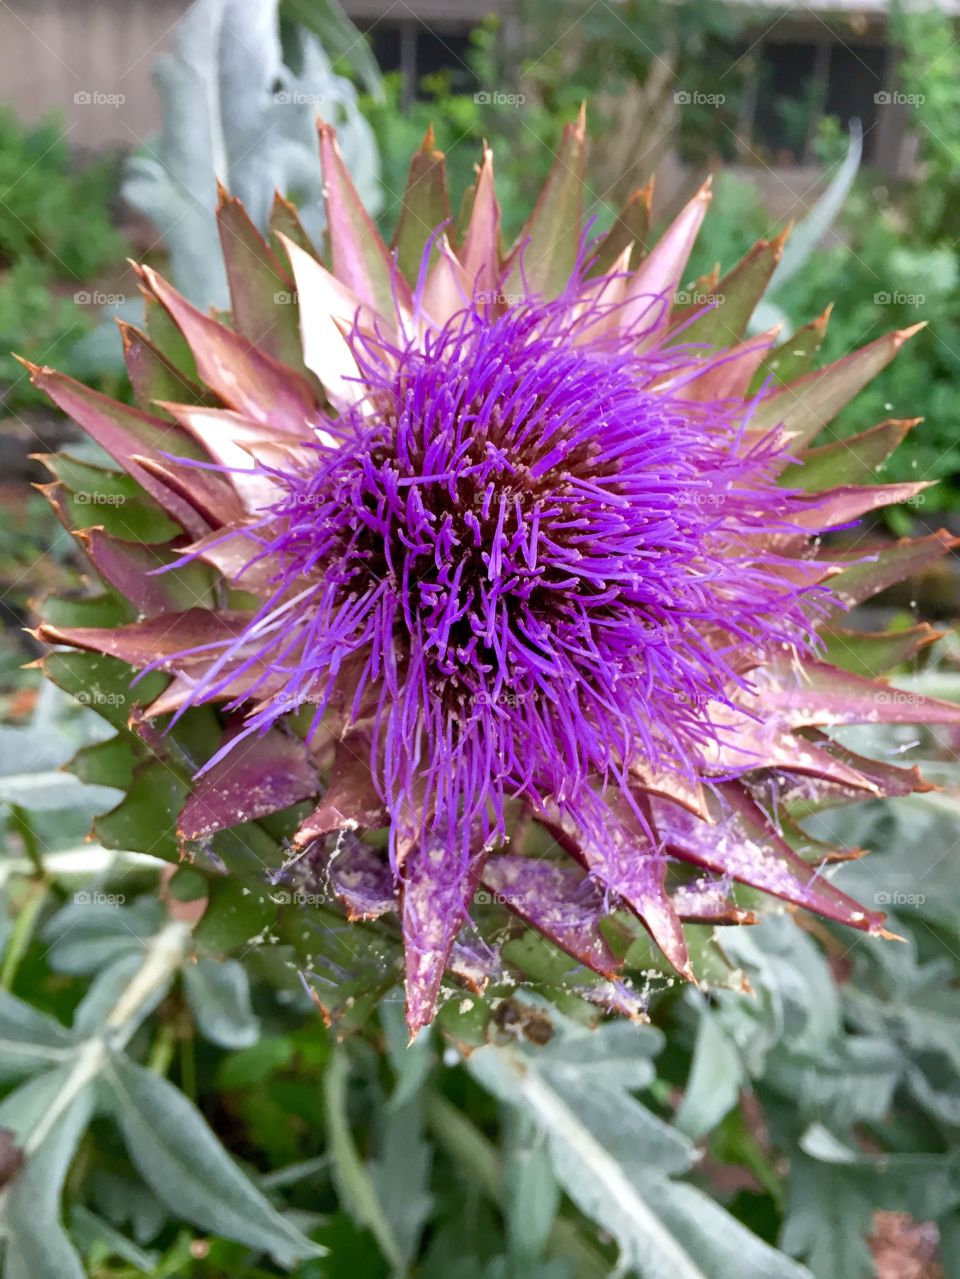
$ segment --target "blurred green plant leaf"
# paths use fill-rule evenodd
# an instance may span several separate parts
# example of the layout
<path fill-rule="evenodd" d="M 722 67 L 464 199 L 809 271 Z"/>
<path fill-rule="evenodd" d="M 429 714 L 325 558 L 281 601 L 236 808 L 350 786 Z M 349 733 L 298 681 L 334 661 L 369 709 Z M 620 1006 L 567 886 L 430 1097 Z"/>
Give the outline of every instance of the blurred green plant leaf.
<path fill-rule="evenodd" d="M 234 959 L 219 961 L 202 958 L 184 968 L 183 973 L 184 990 L 198 1029 L 202 1035 L 219 1046 L 230 1049 L 239 1049 L 251 1046 L 259 1038 L 259 1023 L 252 1009 L 248 976 L 242 964 Z"/>
<path fill-rule="evenodd" d="M 142 957 L 149 939 L 157 932 L 163 921 L 163 911 L 159 902 L 148 897 L 139 898 L 135 903 L 124 905 L 122 896 L 100 893 L 95 890 L 81 890 L 46 923 L 42 936 L 49 946 L 48 961 L 56 971 L 74 974 L 94 974 L 113 960 L 131 954 Z"/>
<path fill-rule="evenodd" d="M 380 1020 L 385 1032 L 387 1052 L 396 1077 L 395 1085 L 389 1101 L 390 1108 L 399 1109 L 416 1096 L 429 1074 L 435 1059 L 433 1049 L 431 1028 L 425 1026 L 411 1042 L 405 1018 L 402 998 L 388 994 L 380 1004 Z"/>
<path fill-rule="evenodd" d="M 34 1149 L 6 1195 L 3 1211 L 4 1228 L 7 1235 L 5 1279 L 84 1279 L 85 1272 L 81 1259 L 60 1222 L 60 1198 L 67 1171 L 90 1117 L 92 1106 L 92 1089 L 89 1085 L 77 1094 Z"/>
<path fill-rule="evenodd" d="M 171 1211 L 204 1230 L 226 1235 L 268 1253 L 281 1265 L 291 1269 L 300 1259 L 322 1255 L 324 1250 L 303 1235 L 274 1208 L 232 1160 L 212 1132 L 199 1110 L 174 1085 L 120 1055 L 113 1055 L 108 1064 L 104 1101 L 119 1125 L 131 1160 L 144 1180 Z"/>
<path fill-rule="evenodd" d="M 740 1054 L 735 1043 L 730 1039 L 704 999 L 694 991 L 689 997 L 697 1010 L 697 1032 L 692 1064 L 682 1103 L 675 1117 L 676 1126 L 690 1138 L 697 1139 L 712 1131 L 737 1102 L 746 1074 Z"/>
<path fill-rule="evenodd" d="M 560 1188 L 555 1177 L 545 1132 L 528 1116 L 510 1112 L 509 1122 L 504 1127 L 503 1179 L 508 1240 L 511 1254 L 520 1265 L 535 1265 L 541 1260 L 560 1201 Z"/>
<path fill-rule="evenodd" d="M 393 1105 L 386 1110 L 379 1128 L 378 1152 L 368 1167 L 371 1182 L 404 1264 L 408 1267 L 415 1257 L 422 1232 L 429 1218 L 433 1205 L 433 1199 L 429 1189 L 432 1152 L 424 1137 L 422 1113 L 418 1098 L 414 1097 L 399 1106 Z"/>
<path fill-rule="evenodd" d="M 0 991 L 0 1079 L 10 1080 L 31 1074 L 64 1060 L 71 1050 L 71 1036 L 57 1021 L 6 991 Z"/>
<path fill-rule="evenodd" d="M 343 1047 L 333 1051 L 324 1079 L 325 1111 L 332 1173 L 343 1205 L 357 1223 L 370 1229 L 385 1257 L 396 1272 L 402 1275 L 406 1270 L 405 1254 L 378 1194 L 373 1177 L 360 1158 L 351 1133 L 348 1106 L 349 1059 Z"/>
<path fill-rule="evenodd" d="M 726 1279 L 733 1272 L 751 1279 L 800 1279 L 808 1273 L 759 1239 L 700 1190 L 670 1178 L 689 1169 L 694 1159 L 693 1146 L 630 1095 L 637 1076 L 631 1061 L 622 1059 L 624 1028 L 636 1031 L 638 1056 L 651 1049 L 650 1040 L 629 1023 L 616 1023 L 621 1052 L 604 1062 L 605 1026 L 593 1033 L 566 1025 L 554 1012 L 555 1036 L 544 1048 L 501 1047 L 492 1043 L 473 1052 L 466 1062 L 469 1072 L 503 1102 L 524 1110 L 546 1134 L 557 1180 L 577 1206 L 618 1241 L 623 1268 L 633 1267 L 645 1279 Z M 587 1065 L 593 1076 L 588 1081 L 577 1074 L 578 1060 Z M 618 1064 L 626 1078 L 616 1082 Z"/>

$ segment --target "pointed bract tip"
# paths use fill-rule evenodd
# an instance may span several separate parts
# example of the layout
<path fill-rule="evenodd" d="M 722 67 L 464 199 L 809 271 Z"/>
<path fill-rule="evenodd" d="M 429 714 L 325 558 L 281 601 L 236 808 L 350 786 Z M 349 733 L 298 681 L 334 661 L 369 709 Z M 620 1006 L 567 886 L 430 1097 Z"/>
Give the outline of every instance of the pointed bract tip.
<path fill-rule="evenodd" d="M 792 218 L 786 224 L 782 230 L 769 242 L 769 246 L 773 249 L 775 255 L 778 260 L 782 254 L 783 249 L 789 237 L 793 230 L 795 223 Z"/>
<path fill-rule="evenodd" d="M 15 360 L 30 373 L 31 380 L 35 382 L 37 377 L 44 374 L 49 374 L 54 371 L 46 366 L 37 365 L 16 353 L 12 353 Z"/>
<path fill-rule="evenodd" d="M 420 146 L 420 151 L 425 153 L 428 152 L 433 152 L 436 148 L 435 133 L 433 125 L 431 121 L 428 125 Z"/>
<path fill-rule="evenodd" d="M 273 210 L 280 209 L 292 210 L 296 207 L 279 189 L 275 189 L 273 199 Z"/>
<path fill-rule="evenodd" d="M 927 321 L 921 321 L 913 325 L 903 329 L 895 330 L 894 335 L 898 346 L 904 343 L 917 333 L 927 327 Z"/>
<path fill-rule="evenodd" d="M 879 937 L 884 940 L 906 943 L 906 938 L 883 927 L 878 925 L 877 927 L 869 930 L 870 935 Z"/>
<path fill-rule="evenodd" d="M 140 335 L 136 327 L 117 314 L 113 317 L 119 330 L 124 353 L 127 354 L 137 339 Z"/>
<path fill-rule="evenodd" d="M 833 311 L 835 303 L 830 301 L 819 316 L 811 322 L 810 327 L 822 335 L 826 329 Z"/>

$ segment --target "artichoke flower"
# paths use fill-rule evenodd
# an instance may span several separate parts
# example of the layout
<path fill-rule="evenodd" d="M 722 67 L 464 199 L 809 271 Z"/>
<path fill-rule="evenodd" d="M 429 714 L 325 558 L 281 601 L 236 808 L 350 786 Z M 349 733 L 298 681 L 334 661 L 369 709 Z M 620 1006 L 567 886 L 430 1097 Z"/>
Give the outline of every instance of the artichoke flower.
<path fill-rule="evenodd" d="M 152 269 L 141 267 L 147 330 L 123 329 L 134 409 L 47 368 L 30 366 L 34 380 L 135 482 L 124 504 L 77 496 L 77 463 L 54 458 L 47 494 L 122 607 L 103 624 L 67 624 L 55 611 L 37 630 L 46 642 L 116 659 L 139 671 L 123 723 L 151 759 L 177 740 L 191 780 L 176 826 L 183 850 L 218 875 L 217 836 L 293 813 L 279 863 L 263 867 L 281 905 L 320 887 L 348 918 L 402 939 L 407 1018 L 412 1033 L 433 1019 L 445 974 L 478 989 L 501 971 L 496 943 L 511 916 L 571 957 L 596 1003 L 640 1012 L 624 961 L 635 926 L 683 978 L 696 979 L 684 926 L 751 923 L 737 885 L 877 935 L 885 917 L 839 892 L 822 866 L 843 854 L 808 844 L 791 816 L 795 808 L 922 790 L 916 771 L 856 756 L 828 734 L 849 723 L 958 722 L 955 705 L 901 694 L 871 675 L 904 662 L 936 636 L 928 627 L 862 636 L 843 627 L 845 611 L 950 549 L 946 533 L 871 550 L 822 544 L 821 535 L 918 493 L 924 484 L 872 484 L 872 474 L 914 423 L 892 419 L 843 442 L 813 443 L 824 427 L 897 352 L 914 330 L 889 333 L 827 367 L 812 369 L 827 314 L 788 338 L 743 336 L 784 243 L 762 241 L 704 298 L 679 291 L 711 195 L 708 182 L 649 246 L 650 189 L 638 191 L 602 238 L 583 223 L 585 132 L 583 116 L 564 130 L 556 165 L 514 246 L 504 252 L 489 149 L 455 222 L 431 133 L 414 156 L 392 247 L 387 246 L 356 195 L 330 127 L 320 125 L 330 255 L 324 262 L 287 203 L 277 200 L 268 240 L 224 190 L 218 213 L 232 303 L 230 314 L 202 315 Z M 176 733 L 202 707 L 216 729 L 188 750 Z"/>

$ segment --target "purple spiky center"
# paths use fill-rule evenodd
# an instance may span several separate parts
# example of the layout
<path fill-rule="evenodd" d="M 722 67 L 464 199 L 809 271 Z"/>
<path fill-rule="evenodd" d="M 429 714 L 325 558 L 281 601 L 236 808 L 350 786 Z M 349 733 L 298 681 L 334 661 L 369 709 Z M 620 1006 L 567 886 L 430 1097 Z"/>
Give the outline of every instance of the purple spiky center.
<path fill-rule="evenodd" d="M 683 366 L 683 356 L 639 358 L 631 333 L 590 341 L 584 315 L 574 320 L 566 301 L 518 306 L 499 316 L 468 307 L 422 345 L 390 346 L 379 336 L 355 330 L 352 341 L 363 375 L 365 398 L 337 421 L 338 447 L 310 446 L 316 464 L 271 474 L 283 493 L 262 522 L 265 550 L 282 564 L 276 593 L 245 632 L 246 663 L 282 687 L 248 721 L 248 732 L 271 725 L 294 704 L 313 703 L 318 727 L 335 693 L 346 702 L 349 720 L 369 725 L 374 779 L 399 835 L 466 851 L 503 838 L 509 797 L 576 809 L 612 780 L 622 786 L 633 760 L 695 773 L 699 747 L 716 734 L 709 711 L 749 678 L 743 650 L 806 642 L 804 599 L 765 565 L 748 541 L 758 528 L 782 518 L 783 494 L 767 476 L 775 444 L 743 441 L 743 413 L 681 400 L 651 384 Z"/>

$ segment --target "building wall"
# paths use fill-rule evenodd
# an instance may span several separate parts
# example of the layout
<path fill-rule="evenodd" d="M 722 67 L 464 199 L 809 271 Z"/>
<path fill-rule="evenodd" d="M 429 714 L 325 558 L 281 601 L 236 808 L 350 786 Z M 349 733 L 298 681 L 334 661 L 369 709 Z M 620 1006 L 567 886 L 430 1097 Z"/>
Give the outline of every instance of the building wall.
<path fill-rule="evenodd" d="M 59 112 L 73 145 L 134 147 L 159 127 L 159 104 L 149 74 L 154 56 L 169 47 L 171 29 L 189 5 L 189 0 L 3 0 L 0 4 L 0 101 L 14 105 L 21 118 L 32 123 L 53 111 Z M 384 17 L 395 19 L 400 12 L 416 25 L 466 26 L 510 6 L 505 0 L 414 0 L 399 7 L 387 0 L 346 0 L 345 10 L 368 28 Z"/>
<path fill-rule="evenodd" d="M 188 5 L 188 0 L 8 0 L 0 5 L 0 100 L 13 105 L 22 119 L 33 122 L 56 110 L 73 145 L 133 147 L 156 130 L 159 122 L 159 104 L 149 73 L 154 55 L 168 47 L 171 29 Z"/>
<path fill-rule="evenodd" d="M 33 122 L 54 110 L 59 113 L 72 146 L 135 148 L 160 127 L 160 104 L 149 73 L 156 55 L 169 47 L 172 29 L 189 4 L 189 0 L 0 0 L 0 101 L 11 103 L 23 119 Z M 413 36 L 431 30 L 466 29 L 492 10 L 509 18 L 513 0 L 408 0 L 399 6 L 387 0 L 346 0 L 345 10 L 368 30 L 401 22 Z M 905 110 L 884 107 L 874 138 L 873 162 L 890 175 L 901 174 L 909 161 L 904 145 Z M 779 166 L 751 171 L 778 212 L 786 196 L 788 204 L 811 183 L 805 166 Z M 820 22 L 812 33 L 822 40 L 825 28 Z M 660 182 L 661 197 L 668 197 L 669 183 Z M 804 32 L 798 27 L 791 38 L 799 39 Z M 677 170 L 677 183 L 685 182 Z"/>

